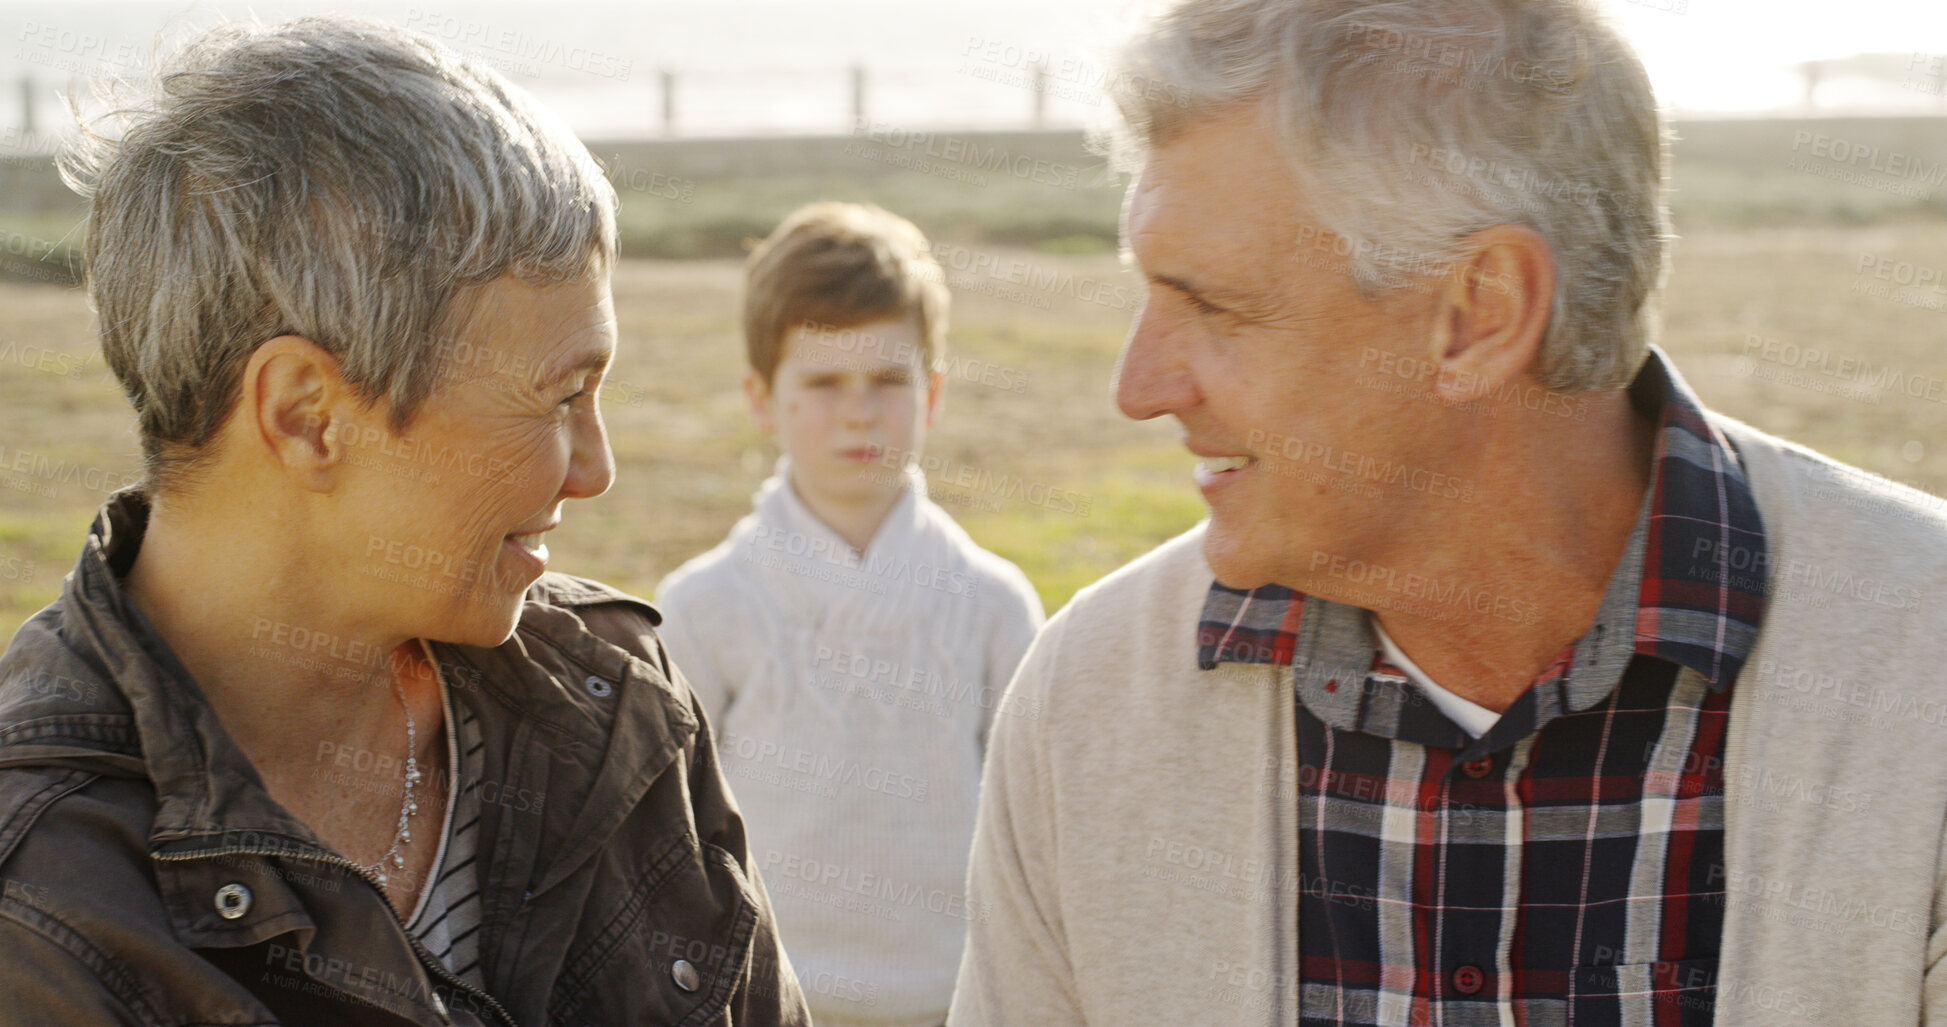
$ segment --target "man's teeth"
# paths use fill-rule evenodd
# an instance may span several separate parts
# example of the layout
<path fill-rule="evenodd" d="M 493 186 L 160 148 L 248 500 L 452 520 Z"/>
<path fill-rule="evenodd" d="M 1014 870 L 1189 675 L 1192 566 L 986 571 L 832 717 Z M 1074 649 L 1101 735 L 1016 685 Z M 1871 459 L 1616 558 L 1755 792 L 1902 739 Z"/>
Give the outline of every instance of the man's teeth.
<path fill-rule="evenodd" d="M 1199 460 L 1199 467 L 1210 473 L 1217 473 L 1232 470 L 1238 470 L 1248 466 L 1255 462 L 1255 458 L 1247 456 L 1232 456 L 1228 457 L 1206 457 Z"/>

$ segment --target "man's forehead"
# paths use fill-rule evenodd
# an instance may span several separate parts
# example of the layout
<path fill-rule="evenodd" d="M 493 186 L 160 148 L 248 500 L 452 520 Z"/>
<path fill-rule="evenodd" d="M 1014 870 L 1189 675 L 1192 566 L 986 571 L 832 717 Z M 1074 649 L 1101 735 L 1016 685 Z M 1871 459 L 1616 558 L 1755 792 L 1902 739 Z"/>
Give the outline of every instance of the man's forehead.
<path fill-rule="evenodd" d="M 1146 272 L 1173 275 L 1200 272 L 1203 277 L 1218 275 L 1232 280 L 1253 279 L 1273 272 L 1293 259 L 1302 221 L 1298 181 L 1273 138 L 1253 138 L 1253 133 L 1268 134 L 1270 129 L 1243 120 L 1220 131 L 1191 130 L 1153 151 L 1130 190 L 1125 228 L 1129 253 Z"/>

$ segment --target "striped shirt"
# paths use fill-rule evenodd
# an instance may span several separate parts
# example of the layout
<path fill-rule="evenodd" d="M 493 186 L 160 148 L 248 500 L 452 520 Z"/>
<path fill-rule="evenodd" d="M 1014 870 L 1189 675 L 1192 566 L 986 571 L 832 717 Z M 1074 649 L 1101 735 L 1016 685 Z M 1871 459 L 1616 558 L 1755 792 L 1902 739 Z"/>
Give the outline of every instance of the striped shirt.
<path fill-rule="evenodd" d="M 434 864 L 432 886 L 422 891 L 420 902 L 406 928 L 449 970 L 474 988 L 484 988 L 478 950 L 481 902 L 476 870 L 481 801 L 480 791 L 484 762 L 483 742 L 479 726 L 465 704 L 452 702 L 450 690 L 443 688 L 446 716 L 448 767 L 443 775 L 428 775 L 429 780 L 444 781 L 448 789 L 447 817 L 443 832 L 441 850 Z"/>
<path fill-rule="evenodd" d="M 1702 1025 L 1710 1023 L 1724 907 L 1722 762 L 1731 686 L 1750 648 L 1764 608 L 1765 534 L 1738 458 L 1677 374 L 1655 351 L 1630 391 L 1632 402 L 1659 421 L 1651 485 L 1589 632 L 1565 648 L 1484 734 L 1473 738 L 1378 650 L 1368 612 L 1273 585 L 1245 592 L 1213 585 L 1199 627 L 1199 663 L 1242 662 L 1290 665 L 1296 694 L 1300 867 L 1298 979 L 1302 1025 L 1367 1025 Z M 1457 601 L 1428 588 L 1404 599 L 1422 604 Z"/>

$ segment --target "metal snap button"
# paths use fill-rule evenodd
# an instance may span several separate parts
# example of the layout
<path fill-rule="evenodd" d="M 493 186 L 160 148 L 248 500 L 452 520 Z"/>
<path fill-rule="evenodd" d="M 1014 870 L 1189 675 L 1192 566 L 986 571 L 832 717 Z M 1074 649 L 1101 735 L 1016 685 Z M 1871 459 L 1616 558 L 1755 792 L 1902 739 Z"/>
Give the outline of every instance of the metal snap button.
<path fill-rule="evenodd" d="M 1462 771 L 1467 777 L 1478 780 L 1486 777 L 1493 772 L 1494 764 L 1492 757 L 1464 762 L 1461 766 Z"/>
<path fill-rule="evenodd" d="M 694 966 L 687 960 L 679 959 L 673 963 L 671 971 L 673 980 L 679 988 L 686 992 L 695 992 L 701 984 L 700 975 Z"/>
<path fill-rule="evenodd" d="M 590 675 L 585 680 L 584 684 L 590 694 L 598 698 L 606 698 L 613 692 L 613 685 L 599 676 Z"/>
<path fill-rule="evenodd" d="M 239 883 L 230 883 L 219 888 L 215 893 L 214 904 L 219 915 L 225 919 L 234 920 L 245 916 L 249 911 L 252 904 L 252 893 L 247 887 Z"/>
<path fill-rule="evenodd" d="M 1472 965 L 1463 965 L 1455 970 L 1452 977 L 1453 986 L 1458 993 L 1471 996 L 1480 992 L 1485 984 L 1485 973 L 1477 967 Z"/>

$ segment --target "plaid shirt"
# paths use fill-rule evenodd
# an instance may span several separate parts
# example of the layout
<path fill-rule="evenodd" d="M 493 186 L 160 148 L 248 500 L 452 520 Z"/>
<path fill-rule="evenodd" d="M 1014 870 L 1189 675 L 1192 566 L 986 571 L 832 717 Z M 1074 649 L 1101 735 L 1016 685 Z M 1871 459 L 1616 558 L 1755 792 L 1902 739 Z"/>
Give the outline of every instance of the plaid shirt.
<path fill-rule="evenodd" d="M 1246 592 L 1213 585 L 1198 631 L 1199 660 L 1206 670 L 1225 660 L 1294 667 L 1300 815 L 1300 1022 L 1313 1025 L 1706 1025 L 1712 1019 L 1717 952 L 1723 919 L 1722 759 L 1731 689 L 1763 613 L 1764 534 L 1737 456 L 1661 353 L 1654 351 L 1629 393 L 1637 407 L 1660 419 L 1651 487 L 1589 633 L 1567 647 L 1484 735 L 1472 739 L 1377 651 L 1366 611 L 1270 585 Z"/>

